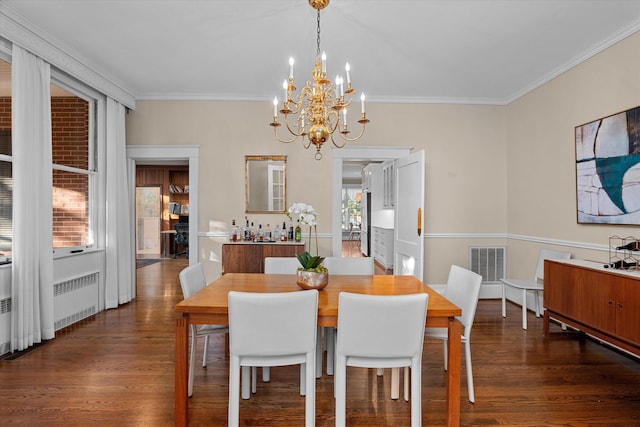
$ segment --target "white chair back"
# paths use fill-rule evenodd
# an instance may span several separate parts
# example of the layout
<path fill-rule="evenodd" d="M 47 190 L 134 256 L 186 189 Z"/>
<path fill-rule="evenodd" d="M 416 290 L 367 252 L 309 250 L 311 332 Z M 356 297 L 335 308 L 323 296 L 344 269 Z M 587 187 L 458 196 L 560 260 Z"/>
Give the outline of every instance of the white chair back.
<path fill-rule="evenodd" d="M 406 384 L 411 383 L 411 427 L 421 426 L 421 365 L 428 298 L 427 293 L 395 296 L 368 295 L 342 292 L 339 297 L 338 322 L 336 352 L 336 363 L 334 381 L 336 402 L 335 407 L 336 412 L 335 423 L 336 427 L 344 427 L 346 416 L 346 382 L 347 366 L 355 366 L 367 368 L 390 368 L 411 367 L 411 380 L 406 379 Z"/>
<path fill-rule="evenodd" d="M 466 337 L 473 323 L 477 306 L 479 294 L 482 282 L 482 276 L 469 270 L 453 264 L 450 269 L 445 295 L 447 299 L 462 309 L 462 315 L 457 317 L 465 329 L 464 334 Z"/>
<path fill-rule="evenodd" d="M 201 264 L 197 263 L 182 270 L 179 274 L 179 278 L 184 298 L 188 298 L 206 286 L 207 284 L 203 269 Z"/>
<path fill-rule="evenodd" d="M 228 425 L 234 427 L 239 425 L 239 413 L 240 369 L 243 368 L 243 384 L 248 385 L 249 366 L 269 367 L 301 364 L 301 389 L 306 396 L 305 403 L 305 426 L 311 427 L 315 426 L 315 363 L 318 299 L 318 290 L 306 291 L 275 293 L 257 293 L 230 291 L 228 295 L 229 341 L 229 390 Z"/>
<path fill-rule="evenodd" d="M 326 257 L 322 264 L 328 269 L 330 276 L 331 274 L 340 275 L 374 275 L 374 259 L 371 257 Z"/>
<path fill-rule="evenodd" d="M 343 292 L 339 295 L 337 352 L 345 355 L 375 358 L 390 358 L 405 357 L 410 358 L 422 353 L 422 348 L 428 298 L 428 294 L 419 294 L 392 296 L 368 295 Z M 376 364 L 372 367 L 382 366 Z"/>
<path fill-rule="evenodd" d="M 302 354 L 315 350 L 316 336 L 318 290 L 313 290 L 295 292 L 273 293 L 258 293 L 230 291 L 228 295 L 229 335 L 230 354 L 261 356 L 275 356 L 287 354 Z M 254 363 L 255 366 L 264 366 L 259 363 Z"/>
<path fill-rule="evenodd" d="M 552 249 L 541 249 L 539 254 L 534 281 L 534 282 L 539 283 L 543 281 L 544 273 L 544 260 L 549 259 L 549 260 L 556 259 L 571 259 L 571 253 L 569 252 L 550 250 Z"/>
<path fill-rule="evenodd" d="M 297 270 L 301 266 L 297 258 L 293 257 L 266 257 L 264 263 L 264 274 L 296 274 Z"/>

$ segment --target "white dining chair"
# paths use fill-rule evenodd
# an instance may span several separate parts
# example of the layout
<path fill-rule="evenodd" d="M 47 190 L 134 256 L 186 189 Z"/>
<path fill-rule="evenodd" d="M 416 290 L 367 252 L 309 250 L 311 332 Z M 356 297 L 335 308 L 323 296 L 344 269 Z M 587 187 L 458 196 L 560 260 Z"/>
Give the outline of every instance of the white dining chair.
<path fill-rule="evenodd" d="M 290 274 L 295 275 L 298 269 L 301 265 L 296 257 L 265 257 L 264 262 L 264 274 Z"/>
<path fill-rule="evenodd" d="M 536 317 L 540 317 L 541 312 L 540 305 L 540 294 L 543 290 L 544 274 L 544 261 L 547 259 L 571 259 L 571 253 L 562 251 L 558 251 L 547 249 L 541 249 L 539 253 L 535 274 L 533 280 L 505 278 L 501 279 L 502 285 L 502 317 L 506 317 L 506 286 L 522 291 L 522 328 L 527 330 L 527 295 L 528 291 L 533 291 L 535 302 L 535 311 Z"/>
<path fill-rule="evenodd" d="M 203 354 L 203 367 L 206 367 L 209 339 L 209 335 L 229 333 L 229 328 L 225 325 L 197 325 L 191 324 L 191 343 L 189 367 L 188 388 L 188 396 L 192 397 L 193 391 L 195 355 L 197 338 L 201 337 L 205 338 Z M 197 263 L 182 270 L 179 274 L 179 279 L 184 299 L 188 298 L 203 288 L 207 285 L 203 269 L 201 264 Z"/>
<path fill-rule="evenodd" d="M 339 297 L 335 376 L 334 377 L 336 405 L 336 427 L 343 427 L 346 422 L 346 382 L 347 365 L 367 368 L 392 368 L 411 367 L 411 426 L 421 426 L 421 366 L 428 298 L 426 293 L 395 296 L 367 295 L 342 292 Z"/>
<path fill-rule="evenodd" d="M 297 364 L 301 365 L 300 383 L 305 395 L 305 426 L 310 427 L 315 426 L 315 354 L 317 323 L 318 291 L 313 289 L 305 291 L 276 293 L 258 293 L 230 291 L 228 297 L 229 335 L 230 359 L 228 426 L 237 426 L 239 422 L 240 369 L 243 369 L 243 382 L 246 382 L 248 370 L 253 366 L 283 366 Z"/>
<path fill-rule="evenodd" d="M 326 257 L 323 264 L 329 270 L 329 275 L 333 274 L 338 275 L 374 275 L 374 259 L 371 257 Z M 331 327 L 325 327 L 324 330 L 326 339 L 327 359 L 326 370 L 328 375 L 333 375 L 334 371 L 335 351 L 334 352 L 335 334 L 335 328 Z M 383 369 L 378 369 L 378 375 L 382 375 Z"/>
<path fill-rule="evenodd" d="M 474 404 L 475 400 L 470 343 L 470 335 L 474 320 L 482 281 L 482 276 L 471 271 L 452 264 L 448 278 L 447 285 L 442 295 L 462 310 L 462 315 L 455 318 L 462 324 L 463 330 L 461 337 L 462 342 L 465 348 L 465 355 L 469 401 Z M 447 369 L 447 350 L 448 332 L 447 328 L 425 328 L 425 336 L 442 340 L 444 352 L 444 364 L 445 372 Z M 407 395 L 408 391 L 405 383 L 405 400 L 409 399 Z"/>
<path fill-rule="evenodd" d="M 264 262 L 264 274 L 296 274 L 297 269 L 301 266 L 297 258 L 295 257 L 265 257 Z M 252 393 L 256 393 L 256 367 L 252 367 L 251 384 L 251 389 Z M 267 365 L 262 368 L 262 376 L 264 382 L 270 382 L 270 369 Z M 249 398 L 243 390 L 243 399 Z"/>

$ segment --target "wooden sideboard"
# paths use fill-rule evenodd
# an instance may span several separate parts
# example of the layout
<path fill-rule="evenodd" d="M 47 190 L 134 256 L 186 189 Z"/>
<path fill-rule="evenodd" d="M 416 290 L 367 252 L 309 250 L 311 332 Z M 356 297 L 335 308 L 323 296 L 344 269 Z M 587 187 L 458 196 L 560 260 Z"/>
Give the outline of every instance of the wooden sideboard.
<path fill-rule="evenodd" d="M 634 354 L 640 356 L 640 271 L 627 271 L 604 268 L 602 263 L 582 260 L 574 260 L 558 261 L 546 260 L 544 275 L 544 334 L 549 335 L 549 319 L 554 319 L 598 338 Z"/>
<path fill-rule="evenodd" d="M 305 242 L 296 242 L 288 241 L 286 242 L 257 243 L 251 242 L 230 242 L 222 244 L 222 274 L 229 273 L 264 273 L 264 258 L 269 257 L 292 257 L 305 251 Z"/>

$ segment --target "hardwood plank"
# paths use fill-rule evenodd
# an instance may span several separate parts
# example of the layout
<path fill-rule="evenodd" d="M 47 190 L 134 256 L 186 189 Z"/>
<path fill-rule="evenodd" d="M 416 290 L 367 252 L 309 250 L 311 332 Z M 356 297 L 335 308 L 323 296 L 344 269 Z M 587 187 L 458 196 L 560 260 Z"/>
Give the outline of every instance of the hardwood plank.
<path fill-rule="evenodd" d="M 55 339 L 16 360 L 0 362 L 0 418 L 2 424 L 35 425 L 137 425 L 170 426 L 174 424 L 175 304 L 183 299 L 176 274 L 188 264 L 184 259 L 163 261 L 137 270 L 138 287 L 136 300 L 117 309 L 105 311 L 58 333 Z M 629 426 L 640 424 L 640 366 L 637 359 L 621 354 L 580 335 L 558 335 L 560 327 L 551 323 L 552 337 L 543 338 L 542 321 L 529 312 L 529 330 L 522 330 L 518 306 L 509 307 L 510 317 L 502 319 L 499 300 L 480 300 L 472 335 L 472 349 L 476 395 L 476 404 L 468 403 L 465 366 L 461 366 L 461 426 L 515 425 L 520 426 L 585 425 Z M 347 425 L 392 426 L 410 425 L 410 406 L 407 402 L 390 400 L 390 371 L 377 378 L 374 370 L 349 368 L 347 396 Z M 257 393 L 240 405 L 241 425 L 264 426 L 287 426 L 304 425 L 304 400 L 298 393 L 298 368 L 272 368 L 270 384 L 258 380 Z M 224 336 L 211 338 L 207 368 L 201 368 L 202 340 L 197 347 L 194 395 L 189 400 L 189 425 L 226 426 L 228 391 L 228 362 L 224 349 Z M 441 342 L 427 339 L 424 346 L 422 391 L 424 426 L 442 426 L 445 422 L 445 376 Z M 334 426 L 333 378 L 325 375 L 317 381 L 317 426 Z"/>

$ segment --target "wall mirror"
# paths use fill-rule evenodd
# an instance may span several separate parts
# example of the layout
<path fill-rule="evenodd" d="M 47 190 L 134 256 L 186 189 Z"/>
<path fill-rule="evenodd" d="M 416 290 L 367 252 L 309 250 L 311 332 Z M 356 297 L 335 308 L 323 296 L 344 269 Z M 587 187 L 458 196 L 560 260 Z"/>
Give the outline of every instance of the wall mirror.
<path fill-rule="evenodd" d="M 286 156 L 262 156 L 250 155 L 245 157 L 245 173 L 246 213 L 283 213 L 286 209 Z"/>

